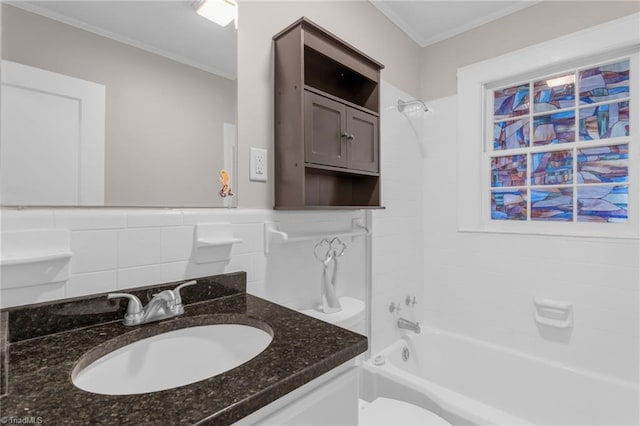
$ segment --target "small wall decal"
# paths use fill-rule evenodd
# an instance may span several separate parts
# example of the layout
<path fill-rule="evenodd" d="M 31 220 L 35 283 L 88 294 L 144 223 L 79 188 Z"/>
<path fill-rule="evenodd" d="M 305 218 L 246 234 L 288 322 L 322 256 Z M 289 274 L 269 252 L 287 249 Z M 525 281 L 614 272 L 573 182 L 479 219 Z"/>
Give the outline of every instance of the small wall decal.
<path fill-rule="evenodd" d="M 224 198 L 228 196 L 232 196 L 234 195 L 230 186 L 230 178 L 229 173 L 225 170 L 224 169 L 219 172 L 220 176 L 219 180 L 222 184 L 222 187 L 220 191 L 219 190 L 219 195 Z"/>

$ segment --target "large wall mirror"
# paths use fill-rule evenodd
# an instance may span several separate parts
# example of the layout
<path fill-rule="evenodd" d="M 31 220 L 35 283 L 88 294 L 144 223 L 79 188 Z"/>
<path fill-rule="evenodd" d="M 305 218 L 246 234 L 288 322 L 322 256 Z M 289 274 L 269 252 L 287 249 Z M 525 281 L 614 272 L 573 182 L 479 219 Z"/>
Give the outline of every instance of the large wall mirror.
<path fill-rule="evenodd" d="M 1 202 L 3 206 L 236 207 L 236 30 L 233 22 L 222 27 L 196 14 L 191 0 L 173 1 L 23 1 L 2 3 L 2 129 L 0 149 Z"/>

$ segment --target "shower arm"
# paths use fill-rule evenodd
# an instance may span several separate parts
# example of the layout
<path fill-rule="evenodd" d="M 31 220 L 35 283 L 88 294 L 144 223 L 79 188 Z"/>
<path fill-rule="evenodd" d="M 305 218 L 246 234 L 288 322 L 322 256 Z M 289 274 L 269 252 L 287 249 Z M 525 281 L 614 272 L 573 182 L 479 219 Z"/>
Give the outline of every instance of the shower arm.
<path fill-rule="evenodd" d="M 415 99 L 417 100 L 412 100 L 408 101 L 398 100 L 397 104 L 397 108 L 399 112 L 404 112 L 405 108 L 410 105 L 417 104 L 421 105 L 421 109 L 425 112 L 429 111 L 429 109 L 426 105 L 422 100 L 419 100 Z"/>

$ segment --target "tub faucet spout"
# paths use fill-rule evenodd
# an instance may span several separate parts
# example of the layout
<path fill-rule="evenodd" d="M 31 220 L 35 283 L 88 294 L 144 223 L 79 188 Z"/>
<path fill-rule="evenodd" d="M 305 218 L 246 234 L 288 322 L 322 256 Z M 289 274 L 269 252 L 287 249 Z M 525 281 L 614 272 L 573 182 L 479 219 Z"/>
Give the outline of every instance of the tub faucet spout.
<path fill-rule="evenodd" d="M 418 334 L 421 332 L 419 322 L 412 322 L 401 317 L 399 318 L 398 319 L 397 324 L 398 328 L 413 331 Z"/>

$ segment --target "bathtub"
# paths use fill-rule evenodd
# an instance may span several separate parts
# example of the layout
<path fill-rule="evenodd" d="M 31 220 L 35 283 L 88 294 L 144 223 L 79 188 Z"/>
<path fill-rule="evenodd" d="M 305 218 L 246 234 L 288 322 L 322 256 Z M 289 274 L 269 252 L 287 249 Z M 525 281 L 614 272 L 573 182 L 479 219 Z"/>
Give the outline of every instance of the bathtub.
<path fill-rule="evenodd" d="M 581 370 L 460 335 L 425 327 L 420 335 L 410 333 L 363 364 L 361 380 L 361 398 L 368 401 L 383 397 L 406 401 L 436 413 L 454 425 L 503 425 L 526 424 L 553 425 L 639 425 L 639 385 Z"/>

